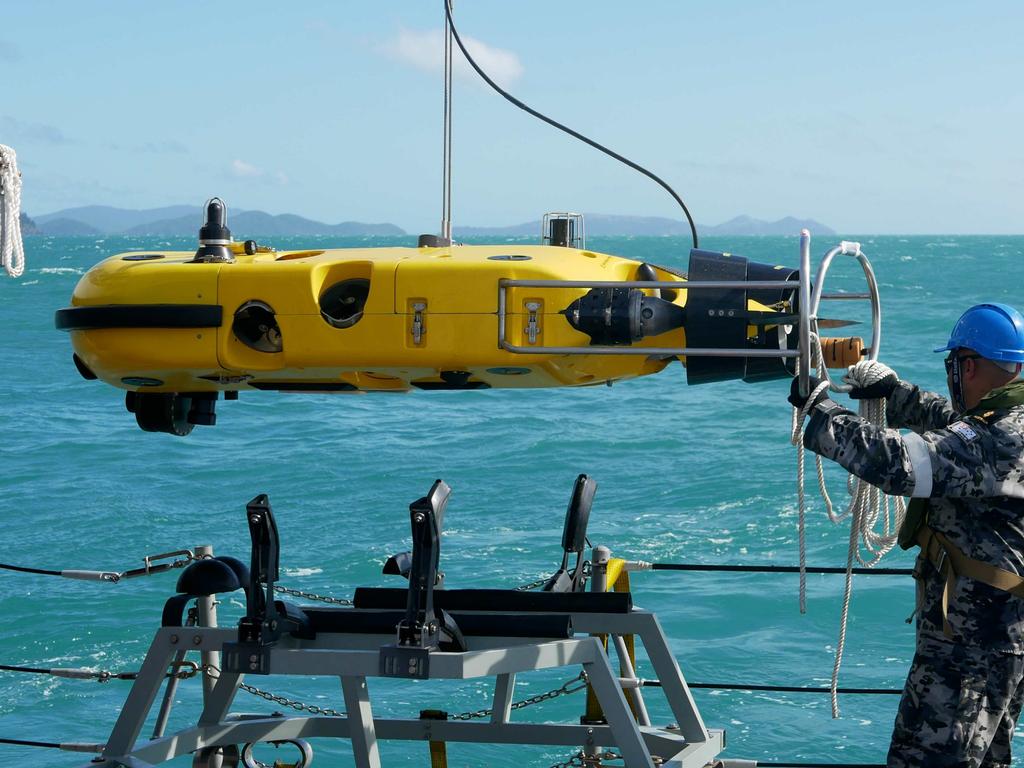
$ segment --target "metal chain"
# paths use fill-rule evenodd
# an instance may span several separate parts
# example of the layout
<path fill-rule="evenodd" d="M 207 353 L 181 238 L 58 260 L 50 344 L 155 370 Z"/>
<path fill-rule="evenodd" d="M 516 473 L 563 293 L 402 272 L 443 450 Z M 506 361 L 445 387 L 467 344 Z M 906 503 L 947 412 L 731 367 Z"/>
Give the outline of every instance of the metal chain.
<path fill-rule="evenodd" d="M 565 695 L 577 692 L 586 688 L 588 683 L 588 679 L 585 671 L 581 671 L 578 676 L 566 682 L 560 687 L 544 693 L 529 697 L 519 701 L 514 702 L 509 706 L 513 710 L 517 710 Z M 487 717 L 493 713 L 493 709 L 482 709 L 474 711 L 469 711 L 450 716 L 450 720 L 468 720 Z"/>
<path fill-rule="evenodd" d="M 345 606 L 353 606 L 353 601 L 349 599 L 331 597 L 289 588 L 278 585 L 274 585 L 274 590 L 281 593 L 310 600 Z"/>
<path fill-rule="evenodd" d="M 554 763 L 550 768 L 598 768 L 603 765 L 605 760 L 623 760 L 622 755 L 608 751 L 591 756 L 587 756 L 584 752 L 579 751 L 563 762 Z"/>
<path fill-rule="evenodd" d="M 579 751 L 564 761 L 553 764 L 550 768 L 575 768 L 578 766 L 583 766 L 584 752 Z"/>
<path fill-rule="evenodd" d="M 314 715 L 318 715 L 338 717 L 347 717 L 346 712 L 338 711 L 328 707 L 323 707 L 313 704 L 309 704 L 272 693 L 244 683 L 239 683 L 238 688 L 252 695 L 276 704 Z M 212 665 L 206 665 L 203 670 L 205 674 L 215 680 L 219 678 L 220 670 Z"/>
<path fill-rule="evenodd" d="M 239 689 L 270 702 L 315 715 L 345 717 L 346 713 L 274 694 L 244 683 L 239 683 Z M 516 710 L 577 692 L 586 688 L 588 681 L 586 673 L 582 670 L 578 676 L 567 681 L 558 688 L 511 703 L 511 709 Z M 493 713 L 493 709 L 483 709 L 475 711 L 469 711 L 451 716 L 450 720 L 467 720 L 488 717 Z M 219 678 L 220 670 L 207 664 L 203 672 L 214 680 Z"/>
<path fill-rule="evenodd" d="M 549 581 L 551 577 L 546 577 L 536 581 L 520 586 L 514 588 L 514 591 L 527 591 L 535 589 L 544 585 Z M 583 573 L 583 583 L 585 584 L 588 578 L 590 577 L 592 569 L 591 561 L 587 560 L 582 563 Z"/>
<path fill-rule="evenodd" d="M 542 586 L 547 583 L 550 577 L 546 577 L 536 581 L 520 586 L 515 587 L 513 591 L 527 591 L 535 589 Z"/>
<path fill-rule="evenodd" d="M 322 707 L 312 704 L 307 704 L 298 700 L 291 699 L 265 691 L 244 683 L 240 683 L 239 688 L 250 694 L 264 699 L 270 702 L 314 715 L 320 715 L 338 717 L 346 717 L 346 712 L 338 711 L 328 707 Z"/>

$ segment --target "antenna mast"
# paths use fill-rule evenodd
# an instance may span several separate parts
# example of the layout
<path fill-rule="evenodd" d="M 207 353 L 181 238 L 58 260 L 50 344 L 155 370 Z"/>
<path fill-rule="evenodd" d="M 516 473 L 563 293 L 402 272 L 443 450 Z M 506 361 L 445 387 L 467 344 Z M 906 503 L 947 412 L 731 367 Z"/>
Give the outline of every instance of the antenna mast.
<path fill-rule="evenodd" d="M 451 244 L 451 181 L 452 147 L 452 26 L 447 12 L 445 18 L 444 47 L 444 102 L 443 125 L 443 188 L 442 213 L 440 237 Z M 453 7 L 452 0 L 446 0 L 450 12 Z"/>

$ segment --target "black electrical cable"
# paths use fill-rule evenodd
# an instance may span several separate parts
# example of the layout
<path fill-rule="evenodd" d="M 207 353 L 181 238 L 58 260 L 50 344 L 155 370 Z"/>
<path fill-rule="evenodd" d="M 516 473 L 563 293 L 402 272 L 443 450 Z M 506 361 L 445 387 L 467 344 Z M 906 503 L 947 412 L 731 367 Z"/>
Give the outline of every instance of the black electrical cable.
<path fill-rule="evenodd" d="M 0 744 L 6 744 L 22 746 L 60 749 L 63 746 L 59 743 L 33 741 L 14 739 L 0 738 Z"/>
<path fill-rule="evenodd" d="M 674 563 L 652 563 L 651 570 L 696 571 L 719 572 L 765 573 L 800 573 L 800 566 L 773 566 L 713 565 Z M 912 575 L 912 569 L 902 568 L 853 568 L 852 573 L 859 575 Z M 839 567 L 808 567 L 803 570 L 811 574 L 845 574 L 847 569 Z"/>
<path fill-rule="evenodd" d="M 700 683 L 688 682 L 687 686 L 692 689 L 731 690 L 746 691 L 809 693 L 832 693 L 829 687 L 808 687 L 738 684 L 714 683 Z M 902 689 L 878 688 L 838 688 L 836 693 L 854 695 L 894 695 L 902 693 Z M 660 680 L 642 680 L 642 687 L 662 687 Z"/>
<path fill-rule="evenodd" d="M 602 145 L 533 109 L 504 90 L 491 79 L 474 60 L 461 40 L 453 21 L 450 4 L 450 0 L 444 0 L 447 21 L 451 29 L 453 37 L 464 56 L 475 71 L 490 87 L 514 105 L 535 117 L 593 147 L 653 180 L 668 192 L 683 210 L 690 228 L 694 248 L 698 247 L 698 237 L 695 223 L 687 207 L 679 195 L 664 181 L 652 172 Z"/>
<path fill-rule="evenodd" d="M 32 568 L 0 563 L 0 569 L 4 569 L 21 572 L 45 575 L 61 576 L 63 574 L 59 571 Z"/>
<path fill-rule="evenodd" d="M 8 671 L 29 673 L 48 674 L 52 673 L 50 669 L 7 665 L 0 665 L 0 671 Z"/>

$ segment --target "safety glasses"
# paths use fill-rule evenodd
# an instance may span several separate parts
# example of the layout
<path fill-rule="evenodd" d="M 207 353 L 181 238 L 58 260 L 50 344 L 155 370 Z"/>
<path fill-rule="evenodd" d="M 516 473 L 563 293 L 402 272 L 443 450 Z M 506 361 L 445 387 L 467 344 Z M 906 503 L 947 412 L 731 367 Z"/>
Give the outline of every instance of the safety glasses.
<path fill-rule="evenodd" d="M 981 359 L 981 355 L 974 354 L 972 355 L 966 355 L 958 357 L 951 353 L 951 354 L 944 359 L 945 368 L 947 375 L 951 372 L 954 360 L 962 361 L 972 359 Z"/>

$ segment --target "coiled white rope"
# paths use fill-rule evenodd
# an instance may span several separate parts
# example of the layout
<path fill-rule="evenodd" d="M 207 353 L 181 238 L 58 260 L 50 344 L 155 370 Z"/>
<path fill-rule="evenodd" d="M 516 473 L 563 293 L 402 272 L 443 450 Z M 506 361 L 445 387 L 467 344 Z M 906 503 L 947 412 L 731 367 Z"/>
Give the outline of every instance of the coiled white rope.
<path fill-rule="evenodd" d="M 23 274 L 25 262 L 20 220 L 21 192 L 21 176 L 17 166 L 16 152 L 10 147 L 0 144 L 0 262 L 10 277 L 18 277 Z"/>
<path fill-rule="evenodd" d="M 839 716 L 837 686 L 844 649 L 852 593 L 854 560 L 866 567 L 874 567 L 897 544 L 898 532 L 907 512 L 904 499 L 889 497 L 876 487 L 851 475 L 846 482 L 851 501 L 845 511 L 836 514 L 825 483 L 822 461 L 819 455 L 816 461 L 818 485 L 830 521 L 835 524 L 850 519 L 850 533 L 840 626 L 830 687 L 833 719 Z M 806 613 L 806 546 L 805 531 L 806 501 L 804 489 L 804 449 L 802 439 L 802 425 L 817 394 L 829 387 L 823 380 L 810 394 L 803 408 L 794 408 L 791 441 L 797 450 L 798 529 L 800 577 L 800 612 Z M 850 367 L 843 379 L 846 383 L 860 387 L 867 387 L 893 372 L 881 363 L 864 360 Z M 860 400 L 859 415 L 870 423 L 882 428 L 886 427 L 886 403 L 884 399 Z M 822 361 L 818 336 L 811 335 L 818 360 Z M 819 361 L 819 376 L 825 378 L 824 364 Z M 881 532 L 876 530 L 881 517 L 883 524 Z"/>

